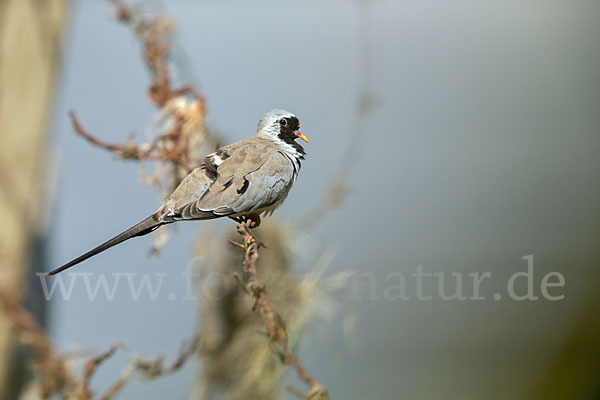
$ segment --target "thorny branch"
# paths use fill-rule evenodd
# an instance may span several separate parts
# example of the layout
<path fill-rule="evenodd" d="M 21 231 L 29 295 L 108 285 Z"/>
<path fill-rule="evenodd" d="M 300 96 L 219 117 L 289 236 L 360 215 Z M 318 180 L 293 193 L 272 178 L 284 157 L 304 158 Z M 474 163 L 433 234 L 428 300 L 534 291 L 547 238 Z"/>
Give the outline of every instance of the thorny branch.
<path fill-rule="evenodd" d="M 86 131 L 77 118 L 74 111 L 70 111 L 69 116 L 71 119 L 74 131 L 87 140 L 93 145 L 109 151 L 124 159 L 131 159 L 140 161 L 153 160 L 172 163 L 190 170 L 192 169 L 187 156 L 187 138 L 181 134 L 182 118 L 177 118 L 171 129 L 154 139 L 151 143 L 141 144 L 128 143 L 122 144 L 115 144 L 107 143 Z"/>
<path fill-rule="evenodd" d="M 190 95 L 194 97 L 204 105 L 204 97 L 191 86 L 186 86 L 176 89 L 171 88 L 168 60 L 170 49 L 170 45 L 169 38 L 173 29 L 171 22 L 165 18 L 156 18 L 151 20 L 141 17 L 137 17 L 131 8 L 120 0 L 109 0 L 116 6 L 116 19 L 131 26 L 143 42 L 144 48 L 144 59 L 152 75 L 152 82 L 149 88 L 149 96 L 158 108 L 164 107 L 168 100 L 174 97 L 182 95 Z"/>
<path fill-rule="evenodd" d="M 81 375 L 77 377 L 74 373 L 70 361 L 74 356 L 66 356 L 58 353 L 43 330 L 36 321 L 34 316 L 24 308 L 17 295 L 3 288 L 0 292 L 0 305 L 13 323 L 17 333 L 16 337 L 20 345 L 34 353 L 31 369 L 40 377 L 39 388 L 41 398 L 45 399 L 57 395 L 65 399 L 91 400 L 96 398 L 90 387 L 91 380 L 100 365 L 115 354 L 118 349 L 127 350 L 126 346 L 119 343 L 113 344 L 109 350 L 91 358 L 84 363 Z M 171 365 L 163 366 L 164 360 L 163 356 L 152 358 L 133 357 L 117 382 L 98 398 L 102 400 L 113 400 L 125 386 L 136 374 L 145 380 L 150 380 L 173 373 L 180 369 L 191 356 L 195 355 L 199 342 L 199 334 L 193 340 L 189 345 L 182 344 L 179 355 Z"/>
<path fill-rule="evenodd" d="M 151 380 L 163 376 L 169 375 L 179 370 L 184 365 L 186 361 L 194 355 L 198 347 L 200 339 L 199 335 L 198 334 L 188 346 L 184 342 L 181 346 L 180 353 L 174 362 L 168 366 L 163 366 L 164 358 L 160 356 L 152 359 L 142 358 L 133 358 L 123 372 L 120 377 L 99 399 L 102 400 L 110 400 L 116 397 L 134 375 L 136 371 L 140 377 L 145 380 Z"/>
<path fill-rule="evenodd" d="M 290 391 L 297 395 L 301 393 L 300 398 L 308 400 L 328 400 L 329 396 L 325 388 L 310 375 L 307 370 L 303 367 L 295 353 L 288 347 L 288 338 L 284 321 L 274 309 L 267 299 L 265 286 L 258 277 L 257 266 L 261 244 L 253 234 L 250 229 L 252 221 L 248 220 L 237 225 L 237 230 L 243 239 L 242 243 L 232 242 L 232 244 L 238 246 L 244 251 L 243 272 L 242 278 L 246 291 L 254 297 L 255 303 L 252 311 L 258 310 L 264 319 L 266 324 L 272 349 L 279 357 L 282 363 L 295 369 L 298 376 L 306 385 L 309 390 L 307 395 L 295 389 Z"/>
<path fill-rule="evenodd" d="M 151 74 L 151 81 L 148 91 L 148 97 L 165 115 L 169 122 L 165 131 L 149 143 L 136 144 L 129 141 L 124 144 L 110 144 L 89 133 L 81 124 L 72 110 L 69 114 L 75 132 L 96 146 L 111 152 L 123 159 L 143 161 L 158 161 L 171 163 L 176 176 L 171 180 L 175 184 L 195 167 L 199 166 L 199 160 L 194 155 L 195 140 L 206 135 L 204 127 L 205 111 L 205 99 L 194 87 L 187 85 L 177 88 L 172 87 L 169 69 L 170 38 L 173 29 L 172 24 L 168 19 L 163 17 L 150 18 L 135 14 L 131 7 L 118 0 L 110 0 L 116 7 L 117 20 L 131 26 L 143 45 L 143 58 Z"/>

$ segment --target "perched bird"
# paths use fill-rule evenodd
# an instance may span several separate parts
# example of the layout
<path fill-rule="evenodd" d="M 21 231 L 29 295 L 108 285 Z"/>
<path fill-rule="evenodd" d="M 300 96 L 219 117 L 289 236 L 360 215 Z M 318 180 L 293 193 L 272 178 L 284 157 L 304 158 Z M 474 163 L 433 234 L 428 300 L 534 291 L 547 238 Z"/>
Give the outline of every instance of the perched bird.
<path fill-rule="evenodd" d="M 239 222 L 249 219 L 258 227 L 261 214 L 270 215 L 286 198 L 297 176 L 306 153 L 303 147 L 295 141 L 298 137 L 307 143 L 309 141 L 299 130 L 299 120 L 293 113 L 277 109 L 269 112 L 262 117 L 258 124 L 256 136 L 223 147 L 205 157 L 203 164 L 188 174 L 154 214 L 106 242 L 49 273 L 53 275 L 65 270 L 130 238 L 145 235 L 164 225 L 179 221 L 213 219 L 223 217 L 229 217 Z"/>

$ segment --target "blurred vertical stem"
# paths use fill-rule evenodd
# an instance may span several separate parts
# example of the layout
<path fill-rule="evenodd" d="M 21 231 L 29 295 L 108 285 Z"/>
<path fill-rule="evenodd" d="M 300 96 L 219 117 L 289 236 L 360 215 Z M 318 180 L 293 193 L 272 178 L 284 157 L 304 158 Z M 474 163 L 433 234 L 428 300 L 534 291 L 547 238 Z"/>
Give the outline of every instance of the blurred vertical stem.
<path fill-rule="evenodd" d="M 35 257 L 35 249 L 41 235 L 46 200 L 44 190 L 46 163 L 46 134 L 50 118 L 51 102 L 58 63 L 63 30 L 67 20 L 68 0 L 43 1 L 27 0 L 5 0 L 0 3 L 0 218 L 2 225 L 0 232 L 0 282 L 2 286 L 24 293 Z M 15 398 L 23 382 L 16 359 L 12 324 L 4 314 L 0 314 L 0 399 Z"/>

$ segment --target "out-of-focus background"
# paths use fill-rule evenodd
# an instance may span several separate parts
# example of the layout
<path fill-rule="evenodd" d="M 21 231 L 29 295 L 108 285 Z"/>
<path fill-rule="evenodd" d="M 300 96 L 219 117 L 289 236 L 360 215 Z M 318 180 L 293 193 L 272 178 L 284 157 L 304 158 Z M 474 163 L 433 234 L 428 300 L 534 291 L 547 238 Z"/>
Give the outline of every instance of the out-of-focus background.
<path fill-rule="evenodd" d="M 600 156 L 600 45 L 600 4 L 592 1 L 315 1 L 289 2 L 207 1 L 142 2 L 145 11 L 168 14 L 175 28 L 172 56 L 174 81 L 195 85 L 206 98 L 210 127 L 230 143 L 254 134 L 258 118 L 272 107 L 295 111 L 310 142 L 299 179 L 277 217 L 294 222 L 316 207 L 338 176 L 348 180 L 343 202 L 298 235 L 292 270 L 300 277 L 327 263 L 322 279 L 352 270 L 343 288 L 330 292 L 303 329 L 295 348 L 303 363 L 335 399 L 600 399 L 600 296 L 596 286 L 600 279 Z M 139 354 L 174 354 L 202 321 L 197 302 L 187 298 L 181 274 L 188 268 L 200 226 L 184 223 L 172 232 L 170 241 L 157 257 L 147 257 L 152 238 L 135 239 L 79 266 L 77 272 L 133 273 L 164 277 L 156 300 L 144 292 L 133 300 L 124 281 L 111 301 L 100 293 L 93 300 L 80 279 L 67 299 L 57 295 L 45 303 L 38 273 L 56 267 L 149 215 L 160 202 L 161 194 L 152 186 L 140 184 L 140 167 L 91 146 L 74 134 L 67 112 L 73 108 L 86 127 L 107 142 L 123 143 L 132 130 L 143 141 L 156 130 L 158 112 L 146 98 L 148 78 L 140 44 L 130 29 L 115 22 L 113 5 L 107 1 L 40 2 L 11 0 L 0 3 L 0 138 L 2 287 L 27 288 L 29 306 L 43 322 L 59 352 L 104 351 L 118 340 Z M 187 399 L 201 364 L 190 363 L 173 375 L 146 383 L 135 380 L 123 390 L 121 399 Z M 4 385 L 14 380 L 16 359 L 9 320 L 1 320 Z M 91 384 L 100 391 L 115 381 L 129 356 L 120 352 L 100 367 Z M 530 291 L 538 300 L 517 300 L 509 292 L 510 281 L 519 297 Z M 473 292 L 473 274 L 486 275 L 478 294 Z M 211 226 L 215 231 L 227 229 L 233 222 L 224 219 Z M 285 383 L 298 384 L 291 370 L 282 377 Z M 466 299 L 444 299 L 461 289 Z M 556 283 L 544 297 L 543 282 Z M 417 282 L 416 273 L 435 274 Z"/>

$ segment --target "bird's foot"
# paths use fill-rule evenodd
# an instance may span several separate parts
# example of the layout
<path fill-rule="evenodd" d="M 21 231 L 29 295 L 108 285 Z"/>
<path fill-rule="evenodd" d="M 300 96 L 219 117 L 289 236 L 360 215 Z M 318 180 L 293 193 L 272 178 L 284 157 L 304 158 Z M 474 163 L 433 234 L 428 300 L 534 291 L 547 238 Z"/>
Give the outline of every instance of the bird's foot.
<path fill-rule="evenodd" d="M 267 247 L 256 235 L 253 231 L 253 229 L 259 226 L 261 221 L 260 216 L 256 214 L 249 214 L 249 215 L 237 217 L 229 217 L 235 221 L 239 224 L 238 231 L 241 227 L 241 229 L 251 236 L 256 242 L 259 247 Z"/>
<path fill-rule="evenodd" d="M 256 228 L 260 226 L 261 220 L 260 216 L 257 214 L 251 214 L 247 216 L 247 221 L 250 221 L 250 228 Z"/>
<path fill-rule="evenodd" d="M 245 216 L 235 217 L 231 217 L 231 220 L 232 219 L 238 223 L 243 224 L 241 223 L 246 224 L 248 228 L 252 229 L 256 228 L 260 225 L 261 221 L 261 219 L 259 215 L 255 214 L 249 214 Z"/>

